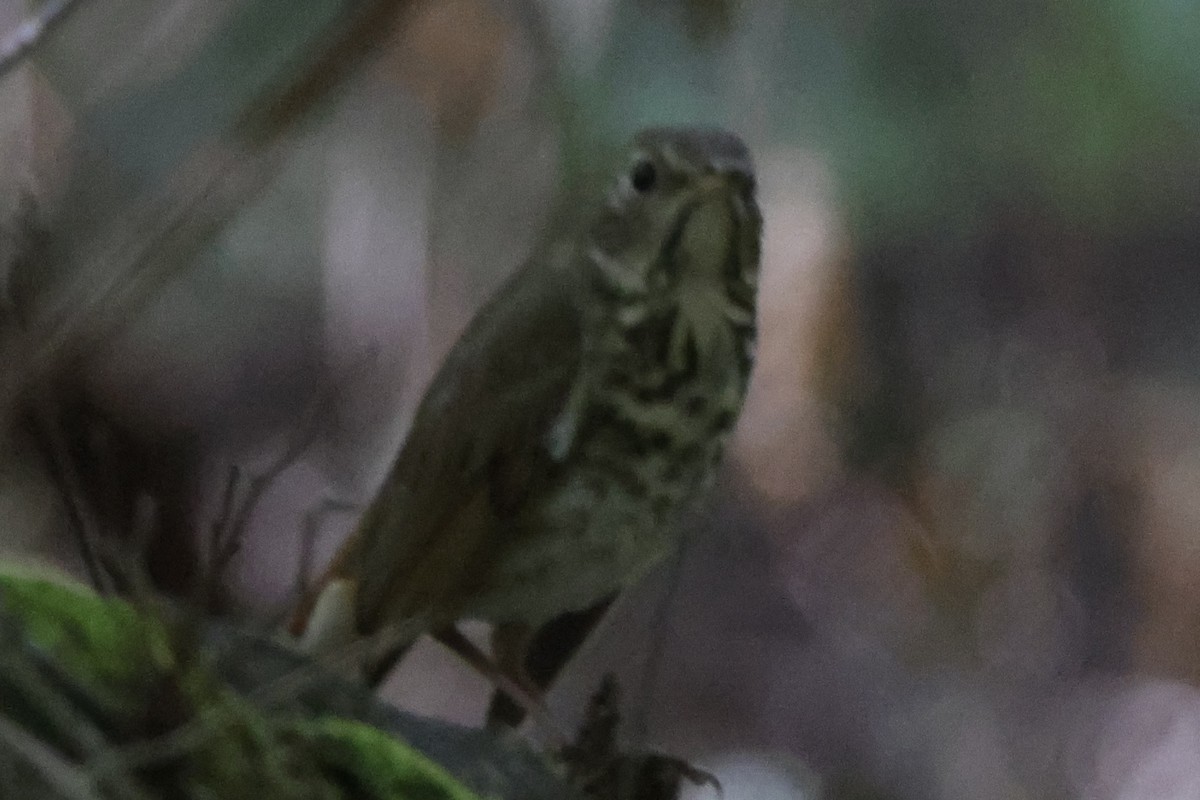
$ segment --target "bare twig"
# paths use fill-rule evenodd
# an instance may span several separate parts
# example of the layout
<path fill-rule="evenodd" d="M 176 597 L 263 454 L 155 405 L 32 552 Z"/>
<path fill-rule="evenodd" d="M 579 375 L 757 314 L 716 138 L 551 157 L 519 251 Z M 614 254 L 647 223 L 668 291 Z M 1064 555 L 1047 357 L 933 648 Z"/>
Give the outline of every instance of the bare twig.
<path fill-rule="evenodd" d="M 295 464 L 313 444 L 340 397 L 378 356 L 378 350 L 373 346 L 357 361 L 349 366 L 341 376 L 325 383 L 306 406 L 280 454 L 261 472 L 246 477 L 238 465 L 231 467 L 223 491 L 218 513 L 211 529 L 210 561 L 206 580 L 207 600 L 213 602 L 229 564 L 241 549 L 250 522 L 265 494 L 285 471 Z M 337 508 L 336 501 L 330 501 L 332 507 Z"/>
<path fill-rule="evenodd" d="M 307 596 L 312 589 L 311 581 L 316 541 L 325 518 L 336 513 L 354 513 L 361 509 L 360 504 L 328 497 L 321 499 L 317 505 L 305 513 L 302 525 L 299 557 L 294 582 L 284 607 L 283 615 L 274 621 L 276 625 L 281 624 L 292 612 L 293 607 Z"/>
<path fill-rule="evenodd" d="M 114 591 L 116 583 L 104 555 L 106 548 L 101 524 L 89 501 L 62 428 L 61 416 L 56 402 L 45 391 L 31 413 L 35 431 L 48 463 L 52 479 L 57 485 L 69 522 L 68 526 L 73 534 L 92 585 L 103 595 Z"/>
<path fill-rule="evenodd" d="M 103 534 L 99 520 L 90 503 L 64 428 L 63 410 L 52 388 L 46 385 L 31 386 L 32 401 L 28 403 L 28 417 L 36 444 L 41 450 L 52 480 L 59 492 L 68 520 L 68 527 L 75 539 L 81 559 L 93 587 L 101 593 L 111 593 L 116 585 L 104 557 Z M 0 312 L 11 316 L 17 331 L 25 332 L 28 314 L 27 299 L 14 284 L 25 284 L 43 254 L 46 230 L 40 224 L 38 207 L 30 195 L 23 193 L 11 228 L 3 231 L 12 261 L 0 267 L 10 271 L 0 292 Z"/>
<path fill-rule="evenodd" d="M 27 18 L 10 33 L 0 40 L 0 79 L 18 65 L 53 29 L 66 20 L 71 13 L 83 5 L 82 0 L 51 0 L 42 4 L 36 14 Z"/>
<path fill-rule="evenodd" d="M 277 459 L 264 472 L 245 478 L 239 465 L 233 465 L 229 471 L 222 496 L 221 509 L 211 528 L 210 557 L 205 577 L 201 584 L 206 606 L 217 599 L 225 574 L 233 560 L 241 550 L 249 524 L 264 495 L 274 482 L 294 460 L 289 447 L 281 457 Z"/>
<path fill-rule="evenodd" d="M 217 583 L 229 562 L 240 548 L 239 533 L 239 522 L 243 521 L 253 509 L 246 510 L 238 507 L 238 490 L 242 482 L 242 473 L 240 465 L 234 464 L 229 469 L 222 492 L 217 514 L 210 531 L 210 582 Z"/>
<path fill-rule="evenodd" d="M 124 571 L 119 575 L 122 593 L 131 597 L 143 605 L 149 604 L 155 595 L 148 572 L 142 558 L 149 550 L 151 542 L 159 529 L 159 503 L 153 496 L 144 491 L 138 491 L 133 500 L 133 509 L 130 521 L 127 550 L 112 562 L 114 568 L 125 567 Z"/>
<path fill-rule="evenodd" d="M 212 527 L 212 543 L 208 579 L 209 600 L 213 599 L 227 569 L 235 556 L 240 552 L 250 521 L 266 493 L 280 476 L 299 459 L 315 439 L 319 415 L 307 413 L 302 416 L 294 435 L 290 437 L 282 453 L 261 472 L 246 477 L 238 465 L 231 466 L 222 496 L 221 509 Z M 311 405 L 324 407 L 321 396 Z"/>

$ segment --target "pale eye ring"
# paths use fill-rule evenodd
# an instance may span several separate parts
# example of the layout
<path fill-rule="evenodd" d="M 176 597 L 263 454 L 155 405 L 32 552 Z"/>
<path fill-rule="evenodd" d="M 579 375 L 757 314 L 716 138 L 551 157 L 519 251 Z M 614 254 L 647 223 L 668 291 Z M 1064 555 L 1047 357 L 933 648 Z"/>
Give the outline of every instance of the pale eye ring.
<path fill-rule="evenodd" d="M 630 174 L 630 184 L 638 193 L 645 193 L 651 191 L 657 183 L 657 171 L 653 163 L 647 160 L 641 160 L 634 164 Z"/>

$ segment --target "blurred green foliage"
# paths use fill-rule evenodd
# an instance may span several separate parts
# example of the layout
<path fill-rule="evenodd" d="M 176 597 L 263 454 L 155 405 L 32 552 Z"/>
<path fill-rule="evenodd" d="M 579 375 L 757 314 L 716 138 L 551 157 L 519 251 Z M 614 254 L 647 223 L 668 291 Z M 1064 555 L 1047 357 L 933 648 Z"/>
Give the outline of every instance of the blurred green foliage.
<path fill-rule="evenodd" d="M 1176 189 L 1179 202 L 1197 168 L 1185 156 L 1200 110 L 1200 17 L 1193 4 L 1163 0 L 1144 4 L 1119 0 L 1070 0 L 1059 4 L 873 0 L 851 4 L 804 1 L 744 3 L 652 3 L 620 1 L 607 51 L 594 76 L 596 94 L 610 92 L 609 101 L 586 104 L 603 136 L 614 138 L 649 122 L 708 120 L 738 128 L 757 124 L 739 95 L 738 72 L 753 68 L 760 82 L 754 88 L 768 129 L 749 132 L 774 139 L 805 140 L 831 155 L 857 221 L 858 236 L 889 237 L 937 225 L 947 238 L 965 234 L 986 215 L 988 203 L 1009 200 L 1038 204 L 1077 224 L 1135 223 L 1167 201 L 1162 190 Z M 705 36 L 681 20 L 708 19 Z"/>
<path fill-rule="evenodd" d="M 47 792 L 68 782 L 45 771 L 80 772 L 94 797 L 270 798 L 437 798 L 467 800 L 476 796 L 429 759 L 387 734 L 355 720 L 267 711 L 248 702 L 220 681 L 203 651 L 190 646 L 189 622 L 169 624 L 153 610 L 137 610 L 126 601 L 101 599 L 83 587 L 7 569 L 0 573 L 0 625 L 5 645 L 0 681 L 0 756 L 19 763 L 30 750 L 53 753 L 58 762 L 29 760 L 43 772 L 24 770 L 6 776 L 6 790 Z"/>

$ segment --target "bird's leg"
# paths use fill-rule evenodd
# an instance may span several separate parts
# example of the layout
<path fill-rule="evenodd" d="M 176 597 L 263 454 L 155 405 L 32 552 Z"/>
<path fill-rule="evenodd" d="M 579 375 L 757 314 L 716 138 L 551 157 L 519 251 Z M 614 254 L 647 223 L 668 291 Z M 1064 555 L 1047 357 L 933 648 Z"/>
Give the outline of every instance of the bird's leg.
<path fill-rule="evenodd" d="M 536 630 L 529 625 L 521 623 L 499 623 L 493 627 L 491 635 L 492 652 L 498 669 L 544 706 L 543 689 L 529 674 L 526 668 L 526 660 Z M 496 713 L 501 707 L 494 703 L 489 703 L 485 725 L 490 729 L 515 728 L 524 716 L 525 711 L 514 697 L 504 694 L 508 706 L 517 713 L 510 715 Z"/>
<path fill-rule="evenodd" d="M 366 684 L 373 689 L 378 689 L 400 661 L 405 657 L 415 641 L 411 639 L 407 639 L 392 644 L 362 665 L 361 672 Z"/>
<path fill-rule="evenodd" d="M 538 724 L 556 744 L 566 742 L 566 735 L 552 719 L 542 700 L 541 691 L 526 678 L 512 675 L 507 671 L 499 658 L 490 658 L 454 626 L 448 626 L 431 633 L 434 639 L 452 651 L 504 693 Z"/>
<path fill-rule="evenodd" d="M 562 614 L 527 634 L 517 653 L 522 660 L 518 673 L 515 669 L 509 674 L 519 674 L 536 687 L 538 696 L 542 696 L 597 625 L 613 601 L 614 596 L 609 596 L 587 609 Z M 524 709 L 500 690 L 493 695 L 488 711 L 489 727 L 495 727 L 502 724 L 514 728 L 519 726 L 525 715 Z M 498 647 L 494 640 L 493 647 Z"/>

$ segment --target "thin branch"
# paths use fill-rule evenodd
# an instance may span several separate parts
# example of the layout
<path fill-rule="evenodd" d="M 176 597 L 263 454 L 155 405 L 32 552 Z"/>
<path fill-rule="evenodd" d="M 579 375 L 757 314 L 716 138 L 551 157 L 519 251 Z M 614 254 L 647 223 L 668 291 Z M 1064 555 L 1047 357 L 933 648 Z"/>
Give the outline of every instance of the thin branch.
<path fill-rule="evenodd" d="M 302 521 L 299 556 L 292 587 L 283 605 L 283 611 L 271 620 L 271 628 L 281 627 L 293 615 L 295 607 L 307 597 L 312 590 L 312 575 L 315 558 L 315 545 L 325 518 L 335 513 L 353 513 L 361 510 L 361 506 L 356 503 L 327 497 L 321 499 L 318 504 L 306 512 Z"/>
<path fill-rule="evenodd" d="M 233 559 L 241 550 L 250 521 L 266 493 L 280 476 L 300 458 L 316 438 L 320 416 L 316 411 L 324 408 L 325 398 L 322 392 L 305 412 L 281 454 L 262 472 L 245 477 L 238 465 L 231 466 L 222 496 L 221 509 L 212 528 L 212 553 L 207 581 L 210 601 L 214 598 L 225 573 Z M 244 486 L 240 499 L 236 497 Z"/>
<path fill-rule="evenodd" d="M 247 478 L 236 464 L 231 468 L 224 487 L 218 514 L 211 529 L 211 556 L 206 580 L 202 584 L 207 592 L 206 600 L 211 603 L 215 598 L 224 575 L 233 559 L 240 552 L 250 521 L 266 493 L 283 473 L 297 462 L 314 443 L 341 396 L 377 359 L 378 347 L 369 348 L 340 375 L 326 382 L 305 407 L 291 434 L 287 437 L 283 451 L 262 471 Z M 332 508 L 353 507 L 338 501 L 329 501 Z M 311 551 L 311 542 L 306 549 Z"/>
<path fill-rule="evenodd" d="M 69 15 L 83 5 L 82 0 L 51 0 L 42 4 L 37 13 L 25 20 L 0 41 L 0 79 L 19 64 L 55 28 L 67 19 Z"/>
<path fill-rule="evenodd" d="M 151 544 L 159 529 L 159 502 L 146 491 L 138 491 L 134 497 L 133 510 L 129 525 L 128 546 L 114 557 L 111 563 L 114 570 L 124 567 L 119 574 L 122 595 L 132 599 L 141 607 L 150 607 L 156 595 L 145 562 L 145 554 L 149 552 Z M 106 540 L 116 546 L 121 544 L 114 536 Z"/>
<path fill-rule="evenodd" d="M 62 408 L 52 388 L 46 385 L 31 386 L 32 399 L 28 404 L 28 416 L 36 444 L 41 450 L 52 481 L 58 490 L 68 519 L 68 527 L 76 542 L 81 559 L 93 587 L 103 594 L 111 593 L 117 584 L 103 556 L 104 546 L 101 525 L 91 506 L 64 428 Z M 22 283 L 23 273 L 32 272 L 44 252 L 45 230 L 40 224 L 38 207 L 29 194 L 22 193 L 12 229 L 3 231 L 7 239 L 11 236 L 12 264 L 0 265 L 0 269 L 8 269 L 7 284 L 0 293 L 0 311 L 11 314 L 19 331 L 26 333 L 28 311 L 19 290 L 12 285 L 14 281 Z"/>
<path fill-rule="evenodd" d="M 90 580 L 95 589 L 102 594 L 111 594 L 115 588 L 115 582 L 103 555 L 105 548 L 102 527 L 89 502 L 61 425 L 61 416 L 57 405 L 47 392 L 43 392 L 31 414 L 35 432 L 47 460 L 52 479 L 57 486 L 68 517 L 68 526 L 74 537 Z"/>
<path fill-rule="evenodd" d="M 306 512 L 302 525 L 300 549 L 292 600 L 298 601 L 309 592 L 314 559 L 315 543 L 325 518 L 335 513 L 349 514 L 361 509 L 358 504 L 327 497 L 322 499 L 317 506 Z"/>
<path fill-rule="evenodd" d="M 234 464 L 229 469 L 221 496 L 218 512 L 211 527 L 210 536 L 210 579 L 214 582 L 218 580 L 229 559 L 235 554 L 237 545 L 233 541 L 236 532 L 235 517 L 239 512 L 236 504 L 238 492 L 242 477 L 240 465 Z"/>

